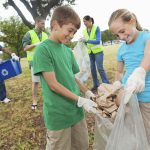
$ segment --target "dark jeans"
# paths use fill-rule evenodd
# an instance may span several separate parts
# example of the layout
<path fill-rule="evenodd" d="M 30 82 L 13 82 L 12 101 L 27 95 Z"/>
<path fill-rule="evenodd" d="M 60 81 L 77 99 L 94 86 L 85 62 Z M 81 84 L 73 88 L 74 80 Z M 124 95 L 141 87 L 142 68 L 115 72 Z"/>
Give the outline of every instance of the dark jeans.
<path fill-rule="evenodd" d="M 0 101 L 4 100 L 6 97 L 6 89 L 4 81 L 0 81 Z"/>
<path fill-rule="evenodd" d="M 101 77 L 103 83 L 109 83 L 108 79 L 107 78 L 106 74 L 103 67 L 103 54 L 104 56 L 103 52 L 99 52 L 101 53 L 92 54 L 94 53 L 89 54 L 90 60 L 91 74 L 92 74 L 93 82 L 94 85 L 93 86 L 94 88 L 98 87 L 100 83 L 99 82 L 97 75 L 97 71 L 98 69 L 98 71 Z M 96 65 L 97 66 L 97 70 L 96 69 Z"/>

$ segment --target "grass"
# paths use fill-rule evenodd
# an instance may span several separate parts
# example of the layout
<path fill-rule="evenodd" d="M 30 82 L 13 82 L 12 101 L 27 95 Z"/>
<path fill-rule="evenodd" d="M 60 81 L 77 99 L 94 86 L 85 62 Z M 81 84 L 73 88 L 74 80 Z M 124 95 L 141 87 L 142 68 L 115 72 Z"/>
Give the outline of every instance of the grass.
<path fill-rule="evenodd" d="M 38 104 L 38 108 L 36 111 L 32 111 L 31 108 L 32 101 L 31 94 L 31 84 L 30 69 L 29 71 L 27 60 L 23 58 L 21 61 L 22 70 L 23 70 L 22 74 L 16 77 L 6 80 L 6 85 L 8 97 L 12 100 L 10 103 L 6 104 L 0 103 L 0 150 L 43 150 L 45 149 L 46 139 L 45 135 L 46 133 L 42 116 L 42 102 L 41 91 L 39 87 Z M 105 55 L 104 62 L 105 69 L 109 78 L 110 82 L 112 82 L 114 78 L 114 74 L 116 67 L 116 50 L 118 46 L 119 45 L 113 45 L 111 46 L 106 46 L 104 51 Z M 87 114 L 87 121 L 89 132 L 90 143 L 90 147 L 89 150 L 92 150 L 92 146 L 94 137 L 93 130 L 94 132 L 94 116 L 90 114 Z M 91 82 L 91 77 L 86 84 L 86 86 L 90 88 L 92 83 Z"/>

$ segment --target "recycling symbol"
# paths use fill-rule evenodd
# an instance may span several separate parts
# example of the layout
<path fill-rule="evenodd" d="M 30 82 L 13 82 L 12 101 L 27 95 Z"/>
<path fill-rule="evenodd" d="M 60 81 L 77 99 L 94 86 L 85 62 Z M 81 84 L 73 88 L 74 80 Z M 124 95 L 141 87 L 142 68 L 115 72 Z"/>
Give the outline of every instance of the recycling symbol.
<path fill-rule="evenodd" d="M 8 74 L 8 70 L 6 69 L 2 69 L 1 73 L 3 76 L 7 76 Z"/>

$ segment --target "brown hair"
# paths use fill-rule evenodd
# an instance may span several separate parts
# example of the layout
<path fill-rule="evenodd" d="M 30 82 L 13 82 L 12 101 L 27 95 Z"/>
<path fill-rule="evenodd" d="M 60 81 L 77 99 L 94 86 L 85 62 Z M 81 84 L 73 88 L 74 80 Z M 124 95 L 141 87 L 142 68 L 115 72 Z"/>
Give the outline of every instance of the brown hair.
<path fill-rule="evenodd" d="M 89 21 L 91 20 L 92 24 L 94 24 L 94 19 L 88 15 L 87 15 L 83 17 L 84 20 Z"/>
<path fill-rule="evenodd" d="M 119 18 L 120 18 L 124 21 L 122 22 L 129 22 L 133 17 L 136 21 L 136 29 L 140 31 L 142 31 L 143 30 L 137 19 L 136 15 L 133 13 L 132 13 L 126 9 L 119 9 L 115 11 L 111 14 L 108 24 L 108 26 L 110 26 L 112 22 Z"/>
<path fill-rule="evenodd" d="M 63 5 L 65 6 L 60 6 L 56 8 L 55 9 L 52 16 L 50 24 L 51 26 L 51 30 L 53 27 L 52 28 L 52 23 L 55 19 L 61 27 L 63 25 L 65 24 L 71 23 L 74 25 L 75 25 L 76 28 L 79 29 L 81 24 L 80 18 L 76 12 L 68 5 Z"/>
<path fill-rule="evenodd" d="M 45 20 L 44 17 L 40 16 L 38 16 L 35 18 L 35 22 L 38 22 L 42 20 Z"/>

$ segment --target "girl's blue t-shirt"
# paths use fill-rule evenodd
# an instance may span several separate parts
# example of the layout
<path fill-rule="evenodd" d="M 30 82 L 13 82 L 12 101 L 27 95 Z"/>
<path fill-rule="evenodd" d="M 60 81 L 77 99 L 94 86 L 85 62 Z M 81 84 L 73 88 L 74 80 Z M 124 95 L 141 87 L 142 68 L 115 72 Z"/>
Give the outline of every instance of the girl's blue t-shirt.
<path fill-rule="evenodd" d="M 124 62 L 125 68 L 125 73 L 122 79 L 122 84 L 125 85 L 128 78 L 137 67 L 139 67 L 144 56 L 144 50 L 147 40 L 149 40 L 150 38 L 150 32 L 148 31 L 141 31 L 138 36 L 136 40 L 131 44 L 129 44 L 123 43 L 118 50 L 117 58 L 117 62 L 118 61 Z M 148 71 L 146 77 L 145 83 L 145 87 L 144 91 L 137 94 L 138 100 L 142 102 L 150 102 L 150 71 Z"/>

